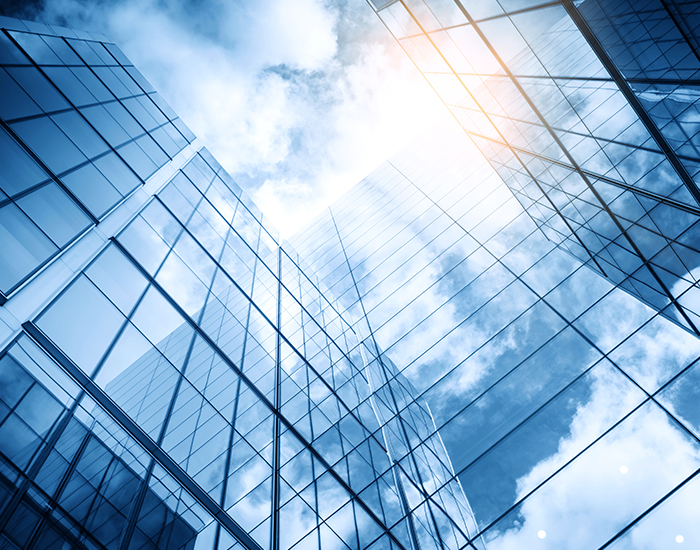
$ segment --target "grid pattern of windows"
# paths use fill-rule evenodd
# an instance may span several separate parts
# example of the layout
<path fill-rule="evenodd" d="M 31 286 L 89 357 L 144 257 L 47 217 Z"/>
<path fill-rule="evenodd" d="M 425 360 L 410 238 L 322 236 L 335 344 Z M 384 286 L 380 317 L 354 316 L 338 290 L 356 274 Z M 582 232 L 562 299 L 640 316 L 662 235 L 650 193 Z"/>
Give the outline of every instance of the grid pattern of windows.
<path fill-rule="evenodd" d="M 700 52 L 697 48 L 697 3 L 668 0 L 627 1 L 623 0 L 488 0 L 476 2 L 428 0 L 404 0 L 374 4 L 376 12 L 547 237 L 670 319 L 697 334 L 700 329 L 697 301 L 697 288 L 700 161 L 697 90 Z"/>
<path fill-rule="evenodd" d="M 382 165 L 289 243 L 281 243 L 274 228 L 115 46 L 103 37 L 0 17 L 0 156 L 0 411 L 0 547 L 10 549 L 360 550 L 429 550 L 629 547 L 644 539 L 650 548 L 666 548 L 675 536 L 698 545 L 696 496 L 700 469 L 700 426 L 696 392 L 700 344 L 692 331 L 693 304 L 674 299 L 648 308 L 626 284 L 635 277 L 601 277 L 602 253 L 577 259 L 563 252 L 583 233 L 562 228 L 554 214 L 542 222 L 503 173 L 509 159 L 483 158 L 484 141 L 455 127 L 439 128 Z M 656 224 L 661 206 L 692 214 L 697 207 L 682 180 L 667 194 L 609 176 L 613 187 L 638 198 Z M 519 147 L 548 160 L 554 188 L 582 167 L 569 166 L 545 135 L 539 143 L 529 129 Z M 689 263 L 687 218 L 674 234 L 664 225 L 665 247 Z M 621 52 L 643 46 L 613 39 L 606 47 Z M 480 19 L 505 21 L 482 2 Z M 417 42 L 425 12 L 409 28 Z M 523 124 L 546 126 L 523 111 Z M 671 78 L 692 78 L 678 66 Z M 508 81 L 494 69 L 493 83 Z"/>
<path fill-rule="evenodd" d="M 320 289 L 320 281 L 290 246 L 280 247 L 275 229 L 204 148 L 173 169 L 167 166 L 194 138 L 117 48 L 103 37 L 2 19 L 3 131 L 2 219 L 8 219 L 0 253 L 9 282 L 3 287 L 3 320 L 19 322 L 0 349 L 4 385 L 0 451 L 5 492 L 0 505 L 0 537 L 5 548 L 190 548 L 200 549 L 393 548 L 462 547 L 475 533 L 476 523 L 425 405 L 412 402 L 412 387 L 365 341 L 361 341 L 338 302 Z M 99 226 L 103 242 L 78 260 L 68 255 L 70 244 L 91 239 L 93 226 Z M 18 313 L 43 267 L 42 283 L 52 289 L 21 318 Z M 136 201 L 126 199 L 145 183 L 152 194 Z M 154 187 L 154 172 L 163 166 L 169 175 Z M 74 269 L 67 278 L 58 257 Z M 44 239 L 53 246 L 41 255 Z M 109 173 L 105 166 L 123 167 Z"/>
<path fill-rule="evenodd" d="M 0 181 L 0 300 L 4 301 L 21 283 L 107 213 L 195 138 L 190 131 L 117 47 L 105 39 L 40 25 L 2 18 L 0 34 L 0 160 L 4 168 Z"/>
<path fill-rule="evenodd" d="M 438 432 L 452 463 L 443 471 L 432 464 L 428 471 L 444 473 L 423 483 L 422 491 L 431 500 L 452 483 L 464 489 L 477 529 L 465 547 L 495 549 L 524 548 L 580 549 L 605 548 L 670 548 L 678 535 L 692 545 L 700 541 L 696 520 L 700 443 L 696 389 L 687 394 L 698 374 L 699 340 L 549 242 L 461 129 L 440 129 L 385 163 L 291 241 L 347 310 L 355 312 L 356 325 L 383 370 L 371 379 L 378 402 L 401 387 L 411 399 L 380 407 L 380 417 L 389 426 L 414 426 L 416 406 L 432 415 L 431 427 L 423 437 L 393 428 L 390 443 L 410 451 L 415 462 L 430 454 L 422 443 Z M 419 511 L 422 501 L 417 495 L 408 508 Z"/>

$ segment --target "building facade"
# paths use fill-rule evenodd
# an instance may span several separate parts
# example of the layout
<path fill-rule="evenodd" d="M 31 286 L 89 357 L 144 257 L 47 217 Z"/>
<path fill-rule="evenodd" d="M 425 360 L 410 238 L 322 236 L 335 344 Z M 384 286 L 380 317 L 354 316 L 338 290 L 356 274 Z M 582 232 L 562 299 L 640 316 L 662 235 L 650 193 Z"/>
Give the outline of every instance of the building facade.
<path fill-rule="evenodd" d="M 461 130 L 441 128 L 379 168 L 291 241 L 348 311 L 354 312 L 358 333 L 367 335 L 380 351 L 380 358 L 410 384 L 417 399 L 426 402 L 477 523 L 476 547 L 492 549 L 529 548 L 573 549 L 608 548 L 672 548 L 680 535 L 685 544 L 696 544 L 700 463 L 698 410 L 695 402 L 699 343 L 696 337 L 571 256 L 547 238 Z"/>
<path fill-rule="evenodd" d="M 2 548 L 190 549 L 411 548 L 442 545 L 463 546 L 476 532 L 475 522 L 426 408 L 414 400 L 395 373 L 389 375 L 393 410 L 410 408 L 411 418 L 401 423 L 431 456 L 432 464 L 402 446 L 406 435 L 398 432 L 372 392 L 373 379 L 388 374 L 367 352 L 337 301 L 320 291 L 313 271 L 280 246 L 276 231 L 116 46 L 103 37 L 3 17 L 0 38 L 1 87 L 0 305 L 0 457 L 2 465 L 0 525 Z M 423 486 L 443 488 L 437 496 Z"/>
<path fill-rule="evenodd" d="M 113 43 L 101 36 L 3 18 L 0 39 L 1 88 L 0 305 L 0 541 L 3 548 L 188 549 L 357 549 L 650 548 L 699 543 L 700 416 L 696 395 L 700 343 L 674 312 L 638 300 L 622 281 L 603 277 L 588 258 L 573 258 L 536 218 L 460 128 L 439 128 L 385 163 L 291 241 L 281 244 L 274 228 Z"/>
<path fill-rule="evenodd" d="M 700 167 L 697 81 L 700 61 L 697 3 L 671 0 L 627 1 L 623 0 L 543 1 L 488 0 L 477 2 L 430 0 L 372 2 L 380 17 L 546 236 L 612 281 L 688 329 L 698 334 L 697 266 Z"/>

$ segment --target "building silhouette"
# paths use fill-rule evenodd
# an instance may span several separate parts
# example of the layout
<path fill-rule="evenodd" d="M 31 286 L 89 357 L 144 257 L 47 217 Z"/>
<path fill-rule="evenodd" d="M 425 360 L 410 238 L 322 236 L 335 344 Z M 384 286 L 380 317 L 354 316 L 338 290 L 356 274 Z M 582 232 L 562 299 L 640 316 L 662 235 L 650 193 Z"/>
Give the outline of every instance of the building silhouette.
<path fill-rule="evenodd" d="M 534 57 L 504 38 L 517 61 L 479 72 L 422 70 L 440 92 L 460 96 L 448 104 L 462 124 L 437 128 L 388 160 L 290 241 L 281 243 L 275 229 L 123 54 L 104 36 L 0 17 L 0 465 L 0 542 L 3 548 L 317 549 L 656 548 L 698 543 L 700 444 L 694 258 L 695 189 L 691 135 L 682 144 L 648 103 L 667 106 L 692 101 L 692 55 L 692 16 L 687 5 L 663 4 L 666 16 L 645 6 L 645 21 L 660 21 L 649 38 L 629 30 L 629 7 L 586 3 L 535 8 L 513 3 L 516 15 L 472 14 L 457 3 L 374 5 L 409 54 L 437 57 L 454 69 L 445 36 L 474 33 L 492 55 L 482 29 L 531 16 L 546 51 L 597 67 L 581 73 L 526 73 L 538 82 L 521 82 Z M 631 121 L 625 138 L 583 130 L 571 118 L 581 114 L 554 98 L 564 74 L 579 89 L 605 90 Z M 577 157 L 569 133 L 600 147 L 615 172 Z M 667 67 L 640 62 L 651 43 L 662 44 Z M 563 132 L 545 104 L 572 124 Z M 621 126 L 623 116 L 605 110 L 603 118 Z M 633 159 L 609 158 L 626 146 Z M 674 122 L 689 133 L 692 115 Z M 564 9 L 554 21 L 539 11 Z M 629 164 L 647 174 L 630 180 Z"/>

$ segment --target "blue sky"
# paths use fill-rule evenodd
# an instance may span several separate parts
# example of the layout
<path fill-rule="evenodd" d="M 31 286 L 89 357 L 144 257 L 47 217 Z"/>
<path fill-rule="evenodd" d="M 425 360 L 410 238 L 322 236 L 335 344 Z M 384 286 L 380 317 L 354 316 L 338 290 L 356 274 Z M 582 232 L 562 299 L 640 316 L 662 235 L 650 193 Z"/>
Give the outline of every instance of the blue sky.
<path fill-rule="evenodd" d="M 62 24 L 74 28 L 102 32 L 114 40 L 286 237 L 312 219 L 323 208 L 356 183 L 434 119 L 448 116 L 445 108 L 364 0 L 324 0 L 212 1 L 203 5 L 193 1 L 121 0 L 110 2 L 79 0 L 48 0 L 36 3 L 19 4 L 15 15 L 39 21 Z"/>

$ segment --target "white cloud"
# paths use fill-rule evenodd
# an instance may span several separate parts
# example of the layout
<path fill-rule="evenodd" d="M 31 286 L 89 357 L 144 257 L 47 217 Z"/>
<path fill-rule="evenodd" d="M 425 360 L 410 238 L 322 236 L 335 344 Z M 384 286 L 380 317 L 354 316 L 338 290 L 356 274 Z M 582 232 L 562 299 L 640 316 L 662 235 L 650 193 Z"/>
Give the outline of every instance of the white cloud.
<path fill-rule="evenodd" d="M 228 2 L 220 0 L 201 5 L 190 0 L 177 0 L 165 3 L 154 0 L 121 0 L 114 2 L 89 2 L 85 0 L 46 0 L 42 9 L 26 10 L 24 17 L 102 33 L 113 39 L 287 238 L 395 151 L 432 119 L 448 116 L 445 108 L 364 1 L 285 0 Z"/>
<path fill-rule="evenodd" d="M 507 528 L 495 528 L 486 535 L 488 550 L 505 550 L 534 547 L 564 549 L 587 549 L 599 547 L 700 466 L 700 450 L 664 412 L 653 404 L 647 403 L 524 501 L 518 511 L 518 518 L 506 517 Z M 626 390 L 606 374 L 607 370 L 597 370 L 591 398 L 578 408 L 567 435 L 560 440 L 557 453 L 538 463 L 529 473 L 518 480 L 516 498 L 522 498 L 555 470 L 639 401 L 639 392 Z M 663 514 L 663 518 L 673 518 L 667 525 L 663 520 L 643 529 L 645 541 L 631 546 L 631 540 L 640 541 L 639 533 L 620 543 L 623 548 L 667 548 L 674 544 L 673 537 L 682 531 L 686 537 L 700 537 L 700 530 L 689 513 L 696 507 L 693 495 L 688 494 L 669 501 Z M 546 532 L 546 538 L 538 541 L 537 533 L 540 529 Z"/>

